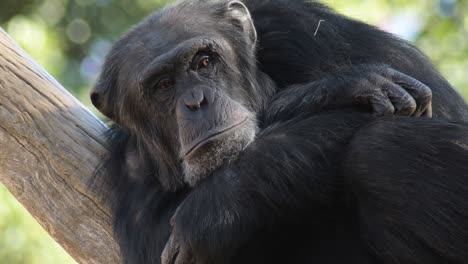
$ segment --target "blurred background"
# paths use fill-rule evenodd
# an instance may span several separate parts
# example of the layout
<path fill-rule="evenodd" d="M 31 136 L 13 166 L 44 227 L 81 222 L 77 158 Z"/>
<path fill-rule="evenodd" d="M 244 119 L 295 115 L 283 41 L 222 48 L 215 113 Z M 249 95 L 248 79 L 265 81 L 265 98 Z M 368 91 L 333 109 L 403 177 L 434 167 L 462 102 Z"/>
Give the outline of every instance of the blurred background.
<path fill-rule="evenodd" d="M 170 0 L 0 0 L 0 26 L 5 30 L 50 73 L 86 105 L 91 107 L 87 94 L 99 71 L 103 58 L 114 41 L 131 26 L 153 11 L 165 5 Z M 378 26 L 414 42 L 428 55 L 447 78 L 464 96 L 468 98 L 468 34 L 468 1 L 464 0 L 323 0 L 328 4 L 346 15 Z M 45 232 L 15 199 L 0 184 L 0 264 L 13 264 L 22 263 L 31 264 L 76 263 Z"/>

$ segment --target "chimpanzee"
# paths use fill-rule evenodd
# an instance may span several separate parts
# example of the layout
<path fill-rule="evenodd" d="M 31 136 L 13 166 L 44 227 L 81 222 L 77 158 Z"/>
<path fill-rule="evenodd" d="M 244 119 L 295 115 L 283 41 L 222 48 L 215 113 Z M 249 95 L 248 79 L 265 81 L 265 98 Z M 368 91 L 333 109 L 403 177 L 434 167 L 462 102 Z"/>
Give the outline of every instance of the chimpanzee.
<path fill-rule="evenodd" d="M 100 77 L 91 95 L 94 105 L 115 122 L 110 138 L 112 149 L 103 171 L 113 191 L 114 226 L 125 263 L 464 263 L 468 256 L 468 125 L 462 122 L 468 118 L 468 110 L 463 100 L 420 52 L 410 44 L 378 29 L 343 17 L 320 4 L 300 0 L 188 1 L 177 2 L 150 16 L 118 41 L 109 54 Z"/>

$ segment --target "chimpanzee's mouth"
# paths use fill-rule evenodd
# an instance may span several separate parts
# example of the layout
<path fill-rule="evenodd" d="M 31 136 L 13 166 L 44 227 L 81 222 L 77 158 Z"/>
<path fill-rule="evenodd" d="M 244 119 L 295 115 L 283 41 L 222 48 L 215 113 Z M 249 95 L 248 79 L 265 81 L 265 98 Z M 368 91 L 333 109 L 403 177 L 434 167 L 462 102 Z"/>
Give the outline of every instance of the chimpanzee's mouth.
<path fill-rule="evenodd" d="M 245 118 L 239 122 L 227 127 L 220 130 L 213 131 L 212 133 L 208 132 L 206 137 L 200 138 L 194 141 L 188 149 L 185 154 L 185 157 L 188 158 L 199 149 L 206 145 L 208 144 L 206 143 L 212 142 L 218 139 L 223 137 L 226 134 L 233 130 L 234 130 L 246 122 L 249 118 L 247 117 Z"/>

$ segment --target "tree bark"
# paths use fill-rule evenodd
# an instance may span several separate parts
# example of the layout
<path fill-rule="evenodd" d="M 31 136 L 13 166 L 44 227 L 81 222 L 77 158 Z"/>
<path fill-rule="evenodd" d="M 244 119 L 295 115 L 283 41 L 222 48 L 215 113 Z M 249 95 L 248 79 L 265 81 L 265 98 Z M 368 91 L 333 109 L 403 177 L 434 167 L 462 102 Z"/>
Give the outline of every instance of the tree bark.
<path fill-rule="evenodd" d="M 120 263 L 120 257 L 118 247 L 113 236 L 108 199 L 108 190 L 92 187 L 101 185 L 92 181 L 93 172 L 106 151 L 106 145 L 102 134 L 106 126 L 69 93 L 12 41 L 0 27 L 0 180 L 59 244 L 79 263 Z"/>

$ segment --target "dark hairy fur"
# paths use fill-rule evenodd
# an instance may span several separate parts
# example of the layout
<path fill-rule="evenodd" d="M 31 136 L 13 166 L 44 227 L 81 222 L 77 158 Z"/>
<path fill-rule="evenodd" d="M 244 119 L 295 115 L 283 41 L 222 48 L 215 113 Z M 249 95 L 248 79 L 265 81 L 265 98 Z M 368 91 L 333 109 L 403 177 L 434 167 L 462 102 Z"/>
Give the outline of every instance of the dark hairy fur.
<path fill-rule="evenodd" d="M 406 42 L 371 26 L 345 18 L 320 4 L 297 0 L 249 0 L 241 1 L 250 9 L 258 39 L 255 49 L 250 49 L 248 38 L 222 19 L 222 9 L 228 1 L 183 1 L 151 16 L 129 32 L 114 47 L 109 55 L 97 85 L 108 92 L 107 108 L 103 112 L 117 123 L 110 133 L 111 155 L 102 171 L 113 191 L 114 226 L 125 263 L 161 263 L 161 254 L 171 232 L 176 231 L 180 243 L 192 249 L 194 263 L 425 263 L 465 263 L 468 258 L 468 127 L 468 108 L 462 99 L 417 48 Z M 254 140 L 239 153 L 238 157 L 218 168 L 192 188 L 183 180 L 182 163 L 176 143 L 177 125 L 161 110 L 166 104 L 159 98 L 151 97 L 141 84 L 142 72 L 157 54 L 164 54 L 179 41 L 177 27 L 163 31 L 153 29 L 164 23 L 170 25 L 184 24 L 190 37 L 207 34 L 224 36 L 227 56 L 232 59 L 224 64 L 221 76 L 236 76 L 231 81 L 236 84 L 223 92 L 254 114 L 259 128 Z M 366 112 L 341 103 L 340 91 L 345 94 L 357 77 L 366 75 L 369 69 L 385 71 L 387 66 L 413 77 L 433 89 L 433 119 L 392 116 L 377 118 Z M 150 45 L 154 39 L 165 39 L 154 46 Z M 169 223 L 177 209 L 172 228 Z M 315 35 L 319 20 L 324 21 Z"/>

